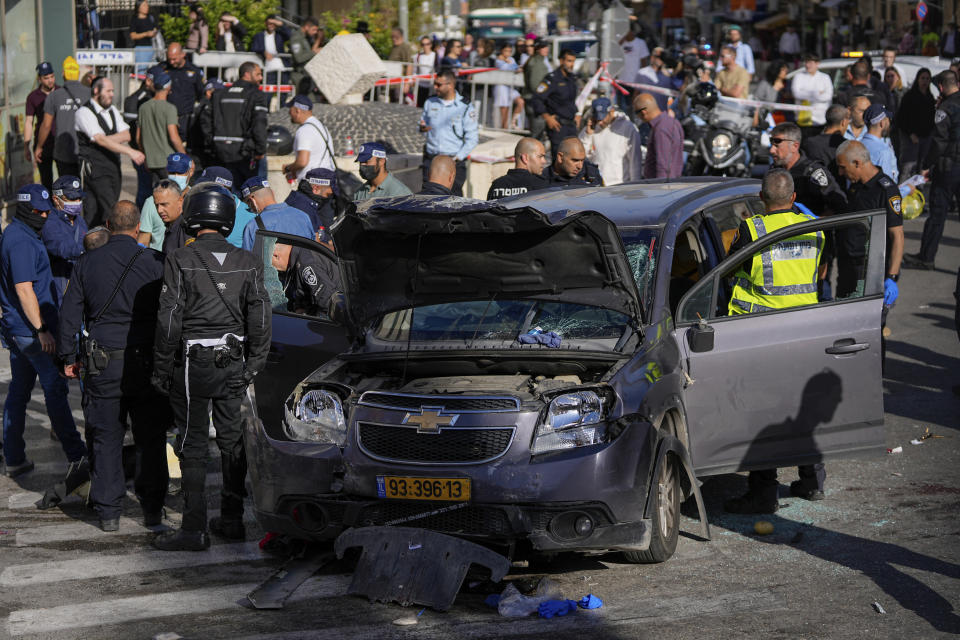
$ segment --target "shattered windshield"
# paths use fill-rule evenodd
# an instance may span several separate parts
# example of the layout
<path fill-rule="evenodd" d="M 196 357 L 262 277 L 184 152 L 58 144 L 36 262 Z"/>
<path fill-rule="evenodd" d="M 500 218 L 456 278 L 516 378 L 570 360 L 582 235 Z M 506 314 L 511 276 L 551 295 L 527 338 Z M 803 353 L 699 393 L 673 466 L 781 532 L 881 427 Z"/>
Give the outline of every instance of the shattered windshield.
<path fill-rule="evenodd" d="M 620 231 L 626 252 L 626 256 L 629 263 L 645 310 L 651 309 L 654 284 L 654 278 L 657 264 L 659 228 L 653 227 L 643 227 L 645 228 L 621 229 Z"/>
<path fill-rule="evenodd" d="M 390 341 L 422 340 L 516 340 L 520 335 L 553 332 L 562 339 L 587 339 L 620 338 L 629 322 L 629 316 L 613 311 L 580 304 L 529 300 L 493 300 L 458 302 L 416 307 L 413 319 L 413 335 L 408 337 L 411 309 L 387 313 L 373 332 L 377 338 Z"/>

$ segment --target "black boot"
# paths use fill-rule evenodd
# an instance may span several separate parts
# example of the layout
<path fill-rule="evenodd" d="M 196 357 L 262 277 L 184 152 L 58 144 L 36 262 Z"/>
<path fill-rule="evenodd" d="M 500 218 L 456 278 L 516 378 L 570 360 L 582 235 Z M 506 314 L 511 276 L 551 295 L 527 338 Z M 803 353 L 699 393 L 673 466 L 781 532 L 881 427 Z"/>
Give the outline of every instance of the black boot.
<path fill-rule="evenodd" d="M 241 540 L 245 538 L 245 528 L 243 524 L 243 500 L 246 495 L 245 484 L 245 479 L 247 468 L 245 456 L 241 448 L 240 455 L 232 456 L 225 453 L 221 455 L 221 467 L 223 478 L 223 487 L 221 493 L 221 515 L 210 520 L 210 528 L 213 533 L 224 538 L 235 540 Z"/>
<path fill-rule="evenodd" d="M 778 501 L 778 494 L 777 469 L 751 471 L 748 478 L 748 490 L 746 494 L 740 497 L 727 500 L 724 504 L 725 512 L 741 514 L 772 514 L 776 512 L 779 506 Z"/>
<path fill-rule="evenodd" d="M 210 542 L 207 532 L 207 508 L 204 487 L 206 471 L 203 462 L 193 461 L 182 461 L 182 492 L 184 503 L 182 524 L 180 531 L 163 533 L 153 541 L 153 546 L 161 550 L 176 551 L 200 551 L 209 548 Z"/>

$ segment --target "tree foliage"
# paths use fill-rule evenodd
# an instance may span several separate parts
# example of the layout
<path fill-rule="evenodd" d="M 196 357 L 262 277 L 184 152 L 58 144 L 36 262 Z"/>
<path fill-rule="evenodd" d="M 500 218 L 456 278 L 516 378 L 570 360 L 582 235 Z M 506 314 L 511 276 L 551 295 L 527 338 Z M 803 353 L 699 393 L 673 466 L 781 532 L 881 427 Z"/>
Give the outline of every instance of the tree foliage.
<path fill-rule="evenodd" d="M 243 43 L 247 50 L 255 34 L 264 29 L 264 22 L 267 17 L 279 12 L 279 0 L 201 0 L 200 5 L 210 29 L 210 48 L 213 49 L 217 34 L 217 22 L 221 14 L 226 13 L 236 16 L 248 30 Z M 185 4 L 181 10 L 181 15 L 160 14 L 160 27 L 166 42 L 184 42 L 188 34 L 190 23 L 188 16 L 189 7 Z"/>

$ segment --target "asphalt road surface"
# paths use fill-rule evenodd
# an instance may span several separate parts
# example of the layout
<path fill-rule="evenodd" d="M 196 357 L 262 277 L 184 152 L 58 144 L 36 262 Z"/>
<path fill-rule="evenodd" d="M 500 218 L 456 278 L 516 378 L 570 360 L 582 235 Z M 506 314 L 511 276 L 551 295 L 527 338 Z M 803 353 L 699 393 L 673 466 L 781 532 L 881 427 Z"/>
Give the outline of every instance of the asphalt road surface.
<path fill-rule="evenodd" d="M 827 500 L 813 503 L 789 497 L 787 485 L 795 477 L 792 468 L 781 471 L 781 510 L 769 520 L 775 531 L 766 537 L 752 533 L 756 517 L 724 515 L 721 502 L 745 490 L 744 474 L 712 478 L 702 486 L 714 537 L 708 542 L 697 540 L 698 522 L 685 518 L 676 555 L 663 565 L 629 565 L 616 555 L 596 557 L 561 556 L 514 570 L 508 578 L 550 575 L 573 600 L 592 592 L 605 602 L 601 609 L 553 619 L 504 619 L 483 604 L 484 594 L 462 592 L 450 612 L 423 611 L 416 626 L 400 627 L 391 622 L 420 611 L 344 595 L 351 575 L 348 564 L 327 565 L 294 593 L 283 610 L 265 611 L 248 608 L 244 596 L 280 566 L 282 559 L 262 553 L 256 544 L 263 532 L 251 522 L 245 543 L 216 540 L 208 553 L 161 553 L 148 544 L 154 534 L 140 526 L 140 509 L 130 498 L 119 533 L 103 534 L 94 515 L 74 500 L 52 511 L 38 511 L 32 504 L 66 467 L 58 444 L 51 442 L 40 390 L 36 388 L 28 413 L 28 454 L 37 464 L 37 470 L 15 480 L 0 477 L 0 636 L 21 639 L 60 638 L 405 638 L 595 637 L 612 638 L 924 638 L 960 634 L 960 363 L 952 294 L 960 258 L 960 223 L 951 218 L 935 272 L 905 271 L 900 284 L 901 298 L 891 315 L 885 393 L 887 447 L 902 447 L 902 453 L 828 464 Z M 922 219 L 906 223 L 908 251 L 917 251 Z M 0 356 L 0 394 L 5 392 L 9 371 L 6 354 Z M 179 500 L 174 498 L 165 527 L 178 525 Z M 219 477 L 211 466 L 211 507 L 217 503 Z M 71 402 L 82 425 L 78 389 L 72 385 Z M 913 445 L 928 430 L 938 436 Z"/>

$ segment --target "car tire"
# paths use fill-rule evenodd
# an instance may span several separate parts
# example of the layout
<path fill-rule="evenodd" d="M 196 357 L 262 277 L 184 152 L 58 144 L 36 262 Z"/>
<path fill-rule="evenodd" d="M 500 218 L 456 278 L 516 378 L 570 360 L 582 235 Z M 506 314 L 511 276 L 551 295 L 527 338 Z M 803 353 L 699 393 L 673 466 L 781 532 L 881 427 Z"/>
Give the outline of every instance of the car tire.
<path fill-rule="evenodd" d="M 653 509 L 651 520 L 652 529 L 650 545 L 646 551 L 627 551 L 623 554 L 630 563 L 660 563 L 670 558 L 676 550 L 679 536 L 680 506 L 680 495 L 682 491 L 680 481 L 680 462 L 672 453 L 668 453 L 664 458 L 656 480 L 651 489 L 657 492 L 653 502 Z"/>

